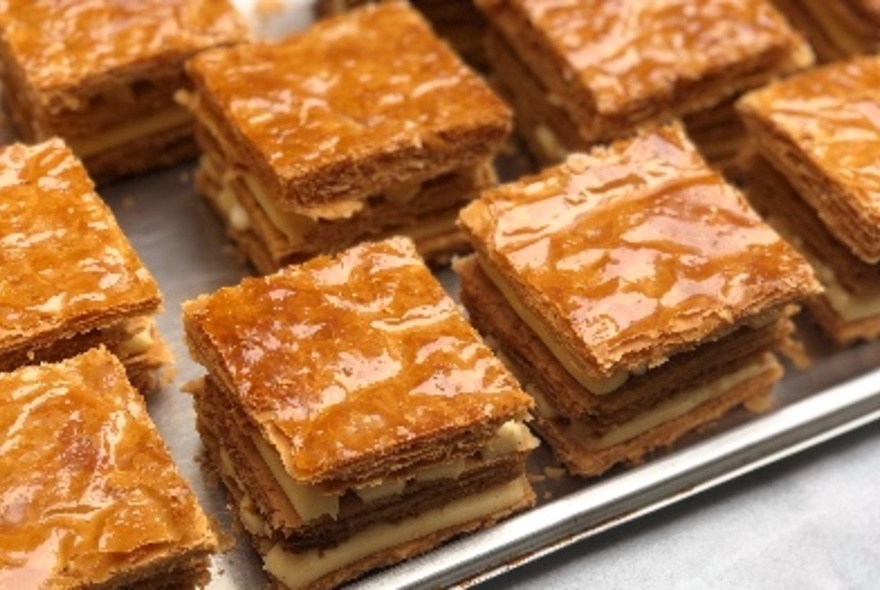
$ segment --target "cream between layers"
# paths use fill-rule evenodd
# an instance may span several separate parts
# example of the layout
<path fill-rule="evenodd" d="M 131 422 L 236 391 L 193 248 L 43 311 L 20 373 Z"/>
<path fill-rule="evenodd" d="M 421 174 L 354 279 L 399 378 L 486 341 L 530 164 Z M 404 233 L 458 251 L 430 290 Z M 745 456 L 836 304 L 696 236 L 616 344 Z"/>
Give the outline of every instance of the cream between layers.
<path fill-rule="evenodd" d="M 579 365 L 578 361 L 553 338 L 553 331 L 544 321 L 525 307 L 505 280 L 488 264 L 478 254 L 477 259 L 483 271 L 502 294 L 516 314 L 540 339 L 548 348 L 553 355 L 578 382 L 592 393 L 599 395 L 604 395 L 612 392 L 620 387 L 627 381 L 631 374 L 626 371 L 619 371 L 604 379 L 595 379 L 586 374 Z"/>
<path fill-rule="evenodd" d="M 396 523 L 385 523 L 374 525 L 362 531 L 336 547 L 299 553 L 288 552 L 279 544 L 274 545 L 265 556 L 264 568 L 288 587 L 302 587 L 330 573 L 366 557 L 444 530 L 464 525 L 472 521 L 490 517 L 494 514 L 516 505 L 525 498 L 524 483 L 519 479 L 506 484 L 456 500 L 440 508 L 427 511 L 416 517 L 402 520 Z"/>
<path fill-rule="evenodd" d="M 635 438 L 665 423 L 685 415 L 714 398 L 719 397 L 737 385 L 771 369 L 775 365 L 771 355 L 763 355 L 759 360 L 736 371 L 726 374 L 707 384 L 686 390 L 663 402 L 648 411 L 643 412 L 629 421 L 617 425 L 600 437 L 596 437 L 581 423 L 572 420 L 565 429 L 567 436 L 578 440 L 578 445 L 585 450 L 602 450 Z M 542 418 L 552 420 L 558 417 L 542 392 L 536 386 L 529 386 L 527 391 L 536 398 L 536 406 Z"/>
<path fill-rule="evenodd" d="M 294 480 L 286 471 L 277 452 L 273 449 L 258 435 L 253 434 L 251 438 L 271 473 L 302 520 L 307 521 L 327 515 L 336 520 L 339 512 L 339 500 L 342 495 L 328 494 L 318 486 L 300 483 Z M 465 470 L 465 459 L 461 459 L 449 462 L 417 469 L 406 477 L 367 483 L 353 490 L 366 503 L 402 493 L 408 480 L 429 481 L 440 479 L 455 479 Z M 538 443 L 524 423 L 511 421 L 501 426 L 494 437 L 484 445 L 480 452 L 482 457 L 489 460 L 529 450 L 536 447 Z"/>
<path fill-rule="evenodd" d="M 861 295 L 855 294 L 849 291 L 838 281 L 834 270 L 818 259 L 804 244 L 804 240 L 800 238 L 785 220 L 776 215 L 769 215 L 767 221 L 784 239 L 796 247 L 812 266 L 823 287 L 823 291 L 820 296 L 824 298 L 841 319 L 847 322 L 854 322 L 874 317 L 880 315 L 880 293 L 868 293 Z"/>
<path fill-rule="evenodd" d="M 66 140 L 69 146 L 78 157 L 85 158 L 103 153 L 141 138 L 169 131 L 184 126 L 192 121 L 192 116 L 184 107 L 173 106 L 156 114 L 138 119 L 130 123 L 109 129 L 101 133 L 82 138 L 70 138 Z"/>

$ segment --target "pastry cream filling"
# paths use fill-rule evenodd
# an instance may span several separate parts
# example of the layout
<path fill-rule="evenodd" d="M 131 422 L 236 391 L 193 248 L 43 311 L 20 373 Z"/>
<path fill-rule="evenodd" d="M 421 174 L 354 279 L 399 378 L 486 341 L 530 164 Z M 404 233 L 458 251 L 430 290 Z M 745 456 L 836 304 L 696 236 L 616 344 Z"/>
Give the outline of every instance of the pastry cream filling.
<path fill-rule="evenodd" d="M 328 494 L 321 486 L 301 483 L 293 479 L 284 468 L 280 456 L 269 444 L 255 433 L 251 438 L 270 471 L 303 521 L 308 521 L 326 515 L 336 519 L 339 513 L 339 502 L 342 494 Z M 387 497 L 399 495 L 403 492 L 408 481 L 426 482 L 442 479 L 456 480 L 465 470 L 465 459 L 461 458 L 447 462 L 418 469 L 408 476 L 394 479 L 371 482 L 352 489 L 365 504 Z M 500 427 L 496 434 L 479 452 L 486 461 L 532 449 L 537 446 L 537 442 L 523 422 L 509 421 Z"/>
<path fill-rule="evenodd" d="M 572 420 L 566 428 L 568 435 L 578 440 L 578 444 L 582 449 L 594 451 L 602 450 L 625 442 L 642 435 L 663 424 L 683 416 L 707 402 L 726 393 L 734 387 L 761 374 L 771 368 L 773 361 L 771 355 L 765 355 L 762 359 L 733 372 L 726 374 L 707 384 L 689 389 L 659 404 L 650 410 L 644 412 L 626 422 L 616 425 L 600 437 L 594 437 L 582 423 Z M 530 394 L 536 396 L 536 407 L 540 409 L 552 407 L 546 400 L 537 401 L 537 397 L 544 398 L 544 394 L 535 387 L 528 388 Z M 553 419 L 559 416 L 555 413 L 541 416 L 546 419 Z"/>
<path fill-rule="evenodd" d="M 85 158 L 105 152 L 139 139 L 175 129 L 192 121 L 192 117 L 187 109 L 179 106 L 172 106 L 158 113 L 137 119 L 133 121 L 84 138 L 73 138 L 67 141 L 73 152 L 80 158 Z"/>
<path fill-rule="evenodd" d="M 546 156 L 551 159 L 560 161 L 565 160 L 569 153 L 565 146 L 560 142 L 556 134 L 545 125 L 537 125 L 533 132 L 536 140 Z"/>
<path fill-rule="evenodd" d="M 553 355 L 578 382 L 592 393 L 599 395 L 608 394 L 622 386 L 630 376 L 628 371 L 619 371 L 604 379 L 597 379 L 589 376 L 581 369 L 573 356 L 553 338 L 551 330 L 545 323 L 522 304 L 505 279 L 478 256 L 477 260 L 485 273 L 500 292 L 516 314 L 539 338 L 548 348 Z"/>
<path fill-rule="evenodd" d="M 131 336 L 119 344 L 117 352 L 123 356 L 134 356 L 146 352 L 155 344 L 155 340 L 153 336 L 153 327 L 152 322 L 143 322 Z"/>
<path fill-rule="evenodd" d="M 880 315 L 880 297 L 876 294 L 866 294 L 858 295 L 848 291 L 839 283 L 833 270 L 822 263 L 807 256 L 822 284 L 824 289 L 821 295 L 844 321 L 853 322 L 875 317 Z"/>
<path fill-rule="evenodd" d="M 201 161 L 202 170 L 220 185 L 216 198 L 216 202 L 231 227 L 238 231 L 246 231 L 252 227 L 247 211 L 241 204 L 236 191 L 236 185 L 231 181 L 236 175 L 240 177 L 259 206 L 267 215 L 271 223 L 284 234 L 292 246 L 305 244 L 310 231 L 320 222 L 306 216 L 282 211 L 274 207 L 271 200 L 253 176 L 245 172 L 229 172 L 225 175 L 220 173 L 214 157 L 204 154 Z M 457 217 L 457 211 L 426 221 L 422 221 L 418 225 L 394 229 L 395 235 L 403 235 L 417 241 L 447 233 L 454 228 Z M 419 192 L 421 185 L 413 185 L 416 187 L 403 188 L 404 196 L 397 194 L 392 198 L 392 191 L 384 195 L 386 200 L 400 204 L 412 190 L 414 195 Z"/>
<path fill-rule="evenodd" d="M 444 506 L 395 523 L 382 523 L 371 526 L 335 547 L 298 553 L 286 551 L 280 544 L 274 545 L 265 556 L 263 568 L 289 588 L 300 588 L 366 557 L 430 535 L 442 530 L 458 527 L 478 519 L 484 518 L 515 505 L 524 498 L 523 484 L 518 480 L 456 500 Z"/>
<path fill-rule="evenodd" d="M 823 287 L 823 292 L 819 295 L 824 298 L 832 309 L 846 322 L 854 322 L 874 317 L 880 314 L 880 294 L 872 293 L 858 295 L 847 290 L 837 279 L 835 272 L 815 256 L 805 247 L 803 239 L 795 232 L 791 230 L 788 223 L 777 215 L 771 215 L 766 219 L 784 239 L 796 247 L 801 254 L 805 257 L 813 269 Z"/>

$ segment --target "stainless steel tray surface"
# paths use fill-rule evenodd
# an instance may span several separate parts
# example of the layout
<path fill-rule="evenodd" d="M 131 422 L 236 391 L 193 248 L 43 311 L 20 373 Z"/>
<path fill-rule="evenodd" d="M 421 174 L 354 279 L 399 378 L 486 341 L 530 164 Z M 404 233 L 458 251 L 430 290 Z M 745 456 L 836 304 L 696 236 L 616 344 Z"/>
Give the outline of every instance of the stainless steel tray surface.
<path fill-rule="evenodd" d="M 492 529 L 462 539 L 420 558 L 368 577 L 356 585 L 366 588 L 425 588 L 463 584 L 504 571 L 559 548 L 695 494 L 880 417 L 880 342 L 836 351 L 818 335 L 808 331 L 810 350 L 819 358 L 806 372 L 790 368 L 776 391 L 776 408 L 758 418 L 739 411 L 710 431 L 690 437 L 671 451 L 639 467 L 619 470 L 589 482 L 561 475 L 546 448 L 540 450 L 529 465 L 540 497 L 536 508 Z M 192 188 L 192 165 L 186 165 L 115 185 L 101 191 L 134 245 L 159 282 L 165 297 L 165 311 L 159 318 L 159 329 L 176 356 L 176 376 L 172 384 L 149 398 L 149 410 L 186 478 L 190 481 L 208 512 L 237 537 L 235 550 L 216 559 L 212 589 L 264 587 L 266 579 L 244 536 L 232 529 L 224 494 L 215 482 L 206 480 L 198 461 L 200 448 L 190 397 L 180 391 L 183 384 L 204 372 L 189 359 L 183 339 L 179 308 L 183 301 L 237 282 L 250 271 L 237 250 L 226 241 L 221 223 L 206 207 Z M 453 295 L 458 287 L 453 274 L 446 270 L 438 276 Z"/>
<path fill-rule="evenodd" d="M 588 482 L 563 475 L 547 449 L 542 447 L 529 464 L 539 498 L 536 508 L 481 533 L 462 538 L 424 556 L 364 578 L 353 586 L 364 588 L 426 588 L 469 585 L 676 502 L 877 419 L 880 412 L 880 342 L 837 351 L 808 328 L 808 346 L 818 360 L 805 372 L 790 368 L 777 390 L 775 409 L 756 418 L 740 411 L 722 421 L 717 428 L 689 437 L 672 452 L 662 454 L 640 467 L 618 470 Z M 206 477 L 199 463 L 201 448 L 190 397 L 180 391 L 184 384 L 204 372 L 189 359 L 183 339 L 180 306 L 183 301 L 239 281 L 251 272 L 241 256 L 227 241 L 221 224 L 200 200 L 192 185 L 192 163 L 110 186 L 100 191 L 112 208 L 127 235 L 157 279 L 165 296 L 165 311 L 158 317 L 159 329 L 177 358 L 174 382 L 148 399 L 149 410 L 180 468 L 206 508 L 236 540 L 235 549 L 214 559 L 212 589 L 261 588 L 267 583 L 258 558 L 241 532 L 233 528 L 224 493 L 217 482 Z M 253 23 L 274 35 L 306 22 L 305 2 L 286 2 L 295 12 L 282 15 L 252 12 L 257 3 L 238 2 L 255 15 Z M 458 285 L 451 271 L 437 275 L 454 296 Z"/>

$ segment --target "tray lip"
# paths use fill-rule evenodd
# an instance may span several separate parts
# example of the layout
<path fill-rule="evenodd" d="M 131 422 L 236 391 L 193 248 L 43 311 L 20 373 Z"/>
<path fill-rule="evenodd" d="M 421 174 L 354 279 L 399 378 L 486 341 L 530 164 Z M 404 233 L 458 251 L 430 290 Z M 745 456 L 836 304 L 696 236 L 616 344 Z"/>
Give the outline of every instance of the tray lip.
<path fill-rule="evenodd" d="M 689 447 L 673 451 L 593 486 L 586 482 L 582 489 L 516 516 L 491 528 L 450 543 L 427 554 L 355 582 L 350 588 L 366 589 L 467 588 L 505 573 L 570 545 L 689 498 L 880 419 L 880 372 L 878 368 L 712 436 Z"/>

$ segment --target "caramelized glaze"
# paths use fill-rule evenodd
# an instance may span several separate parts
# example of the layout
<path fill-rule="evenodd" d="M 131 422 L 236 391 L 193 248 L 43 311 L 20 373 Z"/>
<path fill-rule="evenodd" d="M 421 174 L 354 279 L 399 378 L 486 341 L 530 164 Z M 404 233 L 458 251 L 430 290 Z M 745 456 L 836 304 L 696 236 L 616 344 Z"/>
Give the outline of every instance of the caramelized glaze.
<path fill-rule="evenodd" d="M 0 33 L 31 84 L 36 88 L 49 89 L 80 84 L 83 79 L 109 73 L 156 58 L 181 59 L 188 54 L 214 45 L 236 41 L 245 37 L 245 24 L 227 0 L 5 0 L 0 3 Z"/>
<path fill-rule="evenodd" d="M 479 241 L 478 248 L 522 295 L 522 301 L 541 317 L 555 316 L 569 339 L 577 341 L 601 364 L 616 360 L 619 349 L 638 341 L 660 358 L 669 339 L 696 342 L 710 330 L 733 322 L 745 307 L 759 301 L 777 305 L 810 291 L 814 284 L 808 264 L 761 221 L 740 196 L 703 162 L 678 126 L 662 128 L 608 148 L 570 157 L 566 164 L 486 194 L 462 213 L 462 222 Z M 572 353 L 580 357 L 579 346 Z"/>
<path fill-rule="evenodd" d="M 788 48 L 792 43 L 792 32 L 785 20 L 767 0 L 614 0 L 506 0 L 507 4 L 520 13 L 540 35 L 550 53 L 559 57 L 567 65 L 566 77 L 575 79 L 591 93 L 597 112 L 611 115 L 637 108 L 645 102 L 661 99 L 672 93 L 678 84 L 694 82 L 716 72 L 726 70 L 771 51 Z"/>
<path fill-rule="evenodd" d="M 290 474 L 297 479 L 313 480 L 359 458 L 372 461 L 377 454 L 400 452 L 403 445 L 455 429 L 522 416 L 531 402 L 468 324 L 405 238 L 396 239 L 358 246 L 334 258 L 322 257 L 262 279 L 251 279 L 185 305 L 187 331 L 195 328 L 206 336 L 219 362 L 218 368 L 234 386 L 234 394 L 250 417 L 266 432 L 280 433 L 290 444 L 292 455 L 282 457 Z"/>
<path fill-rule="evenodd" d="M 279 177 L 287 177 L 328 164 L 382 154 L 416 153 L 424 148 L 423 142 L 453 142 L 449 129 L 469 129 L 490 124 L 507 129 L 508 111 L 485 84 L 461 63 L 414 10 L 399 2 L 365 8 L 317 23 L 306 32 L 280 44 L 252 44 L 204 52 L 189 63 L 204 100 L 213 102 L 237 136 L 242 136 Z"/>
<path fill-rule="evenodd" d="M 13 145 L 0 150 L 0 286 L 0 349 L 64 326 L 70 322 L 95 321 L 108 314 L 121 318 L 135 310 L 151 311 L 160 305 L 160 296 L 156 283 L 144 267 L 116 223 L 109 209 L 94 192 L 93 186 L 81 164 L 59 139 L 35 146 Z"/>
<path fill-rule="evenodd" d="M 805 73 L 749 95 L 742 103 L 791 139 L 806 156 L 816 162 L 825 173 L 837 179 L 862 202 L 874 209 L 880 209 L 880 57 L 862 57 Z"/>
<path fill-rule="evenodd" d="M 0 588 L 67 588 L 107 581 L 117 572 L 131 570 L 150 558 L 172 551 L 185 550 L 214 539 L 206 529 L 206 520 L 193 494 L 178 473 L 147 414 L 142 400 L 127 382 L 122 365 L 105 350 L 94 350 L 60 364 L 26 368 L 0 376 L 0 515 Z"/>

